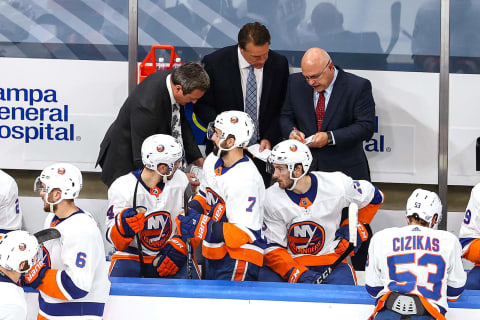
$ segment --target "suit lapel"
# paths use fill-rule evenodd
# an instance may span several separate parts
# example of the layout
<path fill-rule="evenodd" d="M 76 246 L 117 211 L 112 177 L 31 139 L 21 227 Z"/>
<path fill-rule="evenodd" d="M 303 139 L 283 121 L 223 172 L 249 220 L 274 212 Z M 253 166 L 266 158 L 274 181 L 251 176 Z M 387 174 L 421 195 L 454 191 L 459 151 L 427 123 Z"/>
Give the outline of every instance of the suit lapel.
<path fill-rule="evenodd" d="M 333 118 L 338 108 L 339 103 L 342 97 L 342 93 L 344 92 L 343 86 L 345 85 L 344 80 L 344 71 L 336 66 L 338 70 L 338 74 L 335 82 L 333 88 L 327 107 L 322 125 L 322 131 L 327 131 L 329 123 Z"/>
<path fill-rule="evenodd" d="M 231 79 L 232 81 L 231 85 L 233 89 L 233 93 L 234 95 L 233 99 L 235 102 L 235 107 L 240 111 L 244 111 L 244 105 L 242 88 L 241 81 L 241 77 L 239 68 L 239 64 L 237 50 L 237 46 L 233 46 L 234 48 L 232 55 L 232 62 L 231 64 L 232 68 L 230 71 L 232 75 Z M 231 105 L 226 107 L 232 107 Z"/>
<path fill-rule="evenodd" d="M 262 93 L 260 98 L 259 119 L 262 118 L 262 114 L 263 114 L 265 109 L 268 104 L 268 97 L 269 97 L 272 85 L 272 80 L 275 75 L 274 74 L 272 65 L 271 60 L 267 60 L 264 66 L 263 73 Z"/>

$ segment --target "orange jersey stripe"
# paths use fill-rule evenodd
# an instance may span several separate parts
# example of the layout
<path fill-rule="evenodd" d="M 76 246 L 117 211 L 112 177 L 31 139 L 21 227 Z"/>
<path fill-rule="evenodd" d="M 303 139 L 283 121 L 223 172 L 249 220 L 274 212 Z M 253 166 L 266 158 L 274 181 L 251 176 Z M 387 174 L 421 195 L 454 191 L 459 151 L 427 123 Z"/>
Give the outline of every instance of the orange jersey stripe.
<path fill-rule="evenodd" d="M 127 249 L 129 245 L 133 239 L 133 237 L 124 237 L 122 236 L 117 228 L 117 224 L 116 224 L 111 227 L 110 232 L 110 237 L 116 249 L 121 251 Z"/>
<path fill-rule="evenodd" d="M 241 248 L 235 248 L 237 249 L 227 247 L 224 245 L 216 248 L 208 247 L 204 245 L 202 247 L 202 252 L 204 257 L 209 259 L 216 260 L 222 259 L 228 252 L 232 259 L 240 260 L 244 260 L 252 263 L 258 266 L 263 266 L 263 254 L 257 251 L 251 249 Z"/>
<path fill-rule="evenodd" d="M 471 243 L 469 247 L 463 255 L 462 257 L 476 264 L 480 264 L 480 239 L 474 239 Z"/>
<path fill-rule="evenodd" d="M 294 260 L 285 248 L 279 248 L 272 251 L 265 255 L 265 264 L 285 279 L 289 270 L 294 267 L 299 267 L 298 263 L 294 261 Z"/>
<path fill-rule="evenodd" d="M 58 299 L 64 300 L 68 300 L 68 299 L 61 291 L 57 282 L 57 273 L 61 272 L 61 271 L 53 269 L 48 269 L 45 273 L 44 277 L 38 289 L 49 296 Z"/>

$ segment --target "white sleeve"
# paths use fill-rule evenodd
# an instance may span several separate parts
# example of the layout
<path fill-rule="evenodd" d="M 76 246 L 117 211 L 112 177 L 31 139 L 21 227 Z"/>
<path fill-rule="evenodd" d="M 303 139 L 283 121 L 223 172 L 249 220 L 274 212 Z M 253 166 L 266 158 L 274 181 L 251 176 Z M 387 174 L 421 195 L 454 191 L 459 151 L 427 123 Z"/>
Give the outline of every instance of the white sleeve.
<path fill-rule="evenodd" d="M 129 186 L 122 185 L 121 181 L 117 179 L 110 187 L 108 191 L 108 209 L 106 217 L 106 230 L 109 230 L 111 226 L 113 226 L 115 222 L 115 216 L 126 208 L 132 208 L 132 201 L 130 197 L 125 197 L 125 188 Z"/>
<path fill-rule="evenodd" d="M 264 234 L 267 240 L 268 244 L 274 243 L 279 245 L 283 247 L 287 247 L 288 242 L 288 238 L 287 229 L 286 223 L 281 216 L 276 214 L 276 213 L 271 206 L 268 206 L 268 202 L 266 201 L 265 205 L 264 226 L 265 224 Z"/>
<path fill-rule="evenodd" d="M 27 315 L 27 311 L 20 306 L 15 304 L 0 304 L 0 319 L 3 320 L 22 320 L 26 319 Z"/>
<path fill-rule="evenodd" d="M 450 258 L 449 264 L 447 270 L 447 286 L 455 288 L 460 288 L 464 286 L 467 278 L 466 273 L 464 270 L 462 261 L 461 257 L 462 253 L 462 249 L 460 243 L 456 237 L 452 233 L 451 238 L 452 243 L 453 241 L 453 249 Z"/>
<path fill-rule="evenodd" d="M 258 187 L 256 181 L 251 179 L 243 179 L 230 186 L 225 200 L 226 204 L 226 212 L 229 222 L 243 226 L 253 230 L 260 230 L 263 222 L 265 191 L 264 186 Z"/>
<path fill-rule="evenodd" d="M 372 287 L 378 287 L 383 286 L 381 279 L 381 273 L 379 260 L 385 258 L 381 256 L 381 252 L 376 248 L 380 239 L 378 239 L 378 233 L 373 235 L 369 246 L 366 266 L 365 271 L 365 285 Z"/>
<path fill-rule="evenodd" d="M 468 203 L 463 221 L 460 229 L 459 238 L 480 238 L 480 182 L 472 189 L 470 198 Z"/>
<path fill-rule="evenodd" d="M 99 236 L 94 233 L 98 232 L 96 226 L 91 223 L 79 220 L 80 226 L 74 230 L 74 232 L 63 238 L 62 251 L 62 261 L 65 266 L 64 270 L 70 278 L 76 287 L 87 292 L 91 290 L 97 266 L 100 259 L 105 260 L 103 249 L 103 242 L 100 246 L 97 242 Z"/>
<path fill-rule="evenodd" d="M 345 175 L 342 175 L 342 181 L 344 186 L 345 194 L 346 199 L 348 203 L 356 203 L 360 209 L 366 207 L 372 200 L 375 194 L 375 187 L 369 182 L 365 180 L 354 180 L 349 177 Z"/>

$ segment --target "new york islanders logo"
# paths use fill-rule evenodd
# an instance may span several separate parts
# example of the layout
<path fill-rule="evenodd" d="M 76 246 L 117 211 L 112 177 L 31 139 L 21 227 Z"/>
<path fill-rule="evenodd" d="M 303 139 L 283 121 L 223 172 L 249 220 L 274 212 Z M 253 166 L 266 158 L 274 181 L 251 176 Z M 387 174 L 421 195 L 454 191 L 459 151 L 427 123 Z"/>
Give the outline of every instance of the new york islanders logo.
<path fill-rule="evenodd" d="M 293 144 L 289 147 L 290 151 L 295 152 L 296 152 L 298 148 L 297 145 Z"/>
<path fill-rule="evenodd" d="M 314 222 L 310 221 L 305 221 L 297 223 L 291 225 L 288 232 L 288 245 L 290 249 L 293 254 L 304 254 L 315 255 L 319 253 L 322 249 L 324 245 L 325 239 L 325 232 L 324 228 L 320 225 Z"/>
<path fill-rule="evenodd" d="M 163 152 L 165 149 L 164 145 L 158 145 L 156 148 L 157 152 Z"/>
<path fill-rule="evenodd" d="M 19 250 L 21 251 L 25 251 L 26 249 L 26 244 L 24 243 L 20 243 L 19 246 Z"/>
<path fill-rule="evenodd" d="M 60 175 L 66 174 L 64 173 L 66 172 L 65 168 L 58 168 L 57 173 Z"/>
<path fill-rule="evenodd" d="M 145 217 L 145 222 L 144 229 L 140 233 L 140 237 L 142 245 L 146 248 L 153 251 L 158 251 L 164 246 L 166 242 L 169 238 L 172 232 L 172 223 L 170 213 L 165 211 L 159 211 L 150 214 Z"/>
<path fill-rule="evenodd" d="M 222 197 L 215 192 L 215 191 L 210 188 L 206 188 L 206 198 L 205 196 L 207 206 L 206 210 L 209 216 L 216 221 L 221 221 L 225 213 L 226 209 L 225 202 Z"/>
<path fill-rule="evenodd" d="M 233 125 L 234 124 L 238 123 L 239 119 L 238 121 L 238 117 L 234 116 L 233 115 L 230 119 L 230 121 Z"/>

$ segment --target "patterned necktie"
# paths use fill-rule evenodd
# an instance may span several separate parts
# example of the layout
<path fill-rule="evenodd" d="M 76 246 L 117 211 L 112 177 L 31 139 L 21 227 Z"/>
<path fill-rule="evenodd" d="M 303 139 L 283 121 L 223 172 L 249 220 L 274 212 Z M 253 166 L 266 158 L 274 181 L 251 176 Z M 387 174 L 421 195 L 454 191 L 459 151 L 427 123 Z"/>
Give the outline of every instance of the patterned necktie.
<path fill-rule="evenodd" d="M 325 102 L 324 91 L 323 91 L 319 93 L 319 95 L 315 112 L 316 114 L 317 125 L 318 131 L 319 133 L 321 130 L 321 129 L 325 113 Z"/>
<path fill-rule="evenodd" d="M 245 111 L 252 119 L 255 125 L 255 129 L 249 144 L 250 145 L 257 143 L 258 137 L 257 113 L 257 85 L 253 65 L 249 65 L 249 71 L 246 86 L 245 110 Z"/>
<path fill-rule="evenodd" d="M 172 134 L 171 132 L 172 137 L 176 138 L 181 144 L 183 147 L 183 141 L 182 136 L 180 116 L 180 105 L 176 103 L 172 105 L 172 109 L 171 130 Z M 184 168 L 185 166 L 185 157 L 183 157 L 181 163 L 181 167 Z"/>

